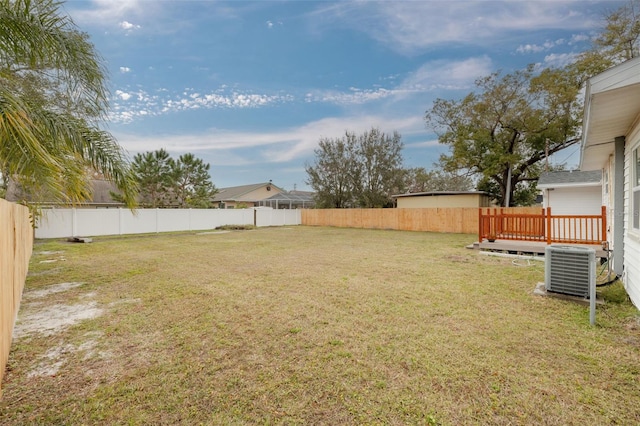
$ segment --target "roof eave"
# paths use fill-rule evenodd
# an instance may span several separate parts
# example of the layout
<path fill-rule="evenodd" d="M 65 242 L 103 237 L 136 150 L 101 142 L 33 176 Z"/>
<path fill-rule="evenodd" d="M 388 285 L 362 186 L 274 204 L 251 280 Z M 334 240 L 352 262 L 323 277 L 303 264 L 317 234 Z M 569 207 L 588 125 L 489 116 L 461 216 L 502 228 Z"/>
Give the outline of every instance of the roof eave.
<path fill-rule="evenodd" d="M 580 169 L 584 170 L 593 169 L 601 169 L 613 151 L 615 137 L 627 135 L 640 114 L 640 58 L 635 58 L 612 68 L 588 80 L 585 89 L 585 100 L 580 158 Z"/>
<path fill-rule="evenodd" d="M 591 187 L 601 187 L 603 182 L 599 181 L 600 182 L 591 182 L 569 183 L 561 183 L 539 184 L 537 186 L 538 189 L 543 189 L 564 188 L 568 188 Z"/>

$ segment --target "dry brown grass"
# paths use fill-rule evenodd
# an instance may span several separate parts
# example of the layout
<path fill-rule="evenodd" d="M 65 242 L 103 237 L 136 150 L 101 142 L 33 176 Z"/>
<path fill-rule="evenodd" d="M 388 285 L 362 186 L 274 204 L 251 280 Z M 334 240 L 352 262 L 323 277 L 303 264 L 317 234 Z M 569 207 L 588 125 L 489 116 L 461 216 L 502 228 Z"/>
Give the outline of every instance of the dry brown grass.
<path fill-rule="evenodd" d="M 409 232 L 296 227 L 197 235 L 183 234 L 95 239 L 93 244 L 40 243 L 36 246 L 21 315 L 23 322 L 27 315 L 52 305 L 91 305 L 103 314 L 48 335 L 36 333 L 15 339 L 0 403 L 0 423 L 5 424 L 376 424 L 640 424 L 640 325 L 637 311 L 627 303 L 610 303 L 598 308 L 598 326 L 589 327 L 587 306 L 531 294 L 536 283 L 543 280 L 543 265 L 480 256 L 464 247 L 474 236 Z M 34 292 L 65 281 L 86 283 L 43 298 L 28 299 Z M 58 370 L 45 368 L 56 361 Z M 42 255 L 43 250 L 64 253 Z M 51 257 L 56 263 L 38 263 Z"/>

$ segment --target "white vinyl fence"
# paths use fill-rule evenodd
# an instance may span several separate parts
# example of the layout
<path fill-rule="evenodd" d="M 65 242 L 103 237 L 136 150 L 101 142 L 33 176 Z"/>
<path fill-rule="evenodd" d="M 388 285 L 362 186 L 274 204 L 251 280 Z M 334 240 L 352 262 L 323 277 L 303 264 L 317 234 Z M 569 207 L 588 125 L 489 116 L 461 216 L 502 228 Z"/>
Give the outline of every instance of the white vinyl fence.
<path fill-rule="evenodd" d="M 43 210 L 42 215 L 38 220 L 35 234 L 35 238 L 52 238 L 79 237 L 184 231 L 208 230 L 225 225 L 254 225 L 259 227 L 272 226 L 299 225 L 301 221 L 301 210 L 243 209 L 139 209 L 134 212 L 124 208 L 112 209 L 96 209 L 56 208 Z"/>

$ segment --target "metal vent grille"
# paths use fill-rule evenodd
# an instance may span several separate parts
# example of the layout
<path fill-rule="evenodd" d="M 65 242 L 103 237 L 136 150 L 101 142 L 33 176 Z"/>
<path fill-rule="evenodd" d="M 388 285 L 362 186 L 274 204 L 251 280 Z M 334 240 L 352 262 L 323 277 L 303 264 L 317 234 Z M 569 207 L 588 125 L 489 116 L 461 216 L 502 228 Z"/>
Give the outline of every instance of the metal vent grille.
<path fill-rule="evenodd" d="M 551 245 L 546 247 L 545 252 L 545 286 L 548 291 L 589 298 L 589 291 L 590 285 L 595 279 L 595 250 L 588 247 L 564 246 Z"/>

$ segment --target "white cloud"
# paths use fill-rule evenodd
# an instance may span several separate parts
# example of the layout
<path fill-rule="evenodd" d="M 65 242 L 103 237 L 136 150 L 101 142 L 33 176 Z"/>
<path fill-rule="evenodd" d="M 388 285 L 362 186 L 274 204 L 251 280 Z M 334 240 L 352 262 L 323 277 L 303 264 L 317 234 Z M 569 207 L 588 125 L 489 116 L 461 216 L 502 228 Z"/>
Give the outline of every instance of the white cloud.
<path fill-rule="evenodd" d="M 431 139 L 425 141 L 407 144 L 406 145 L 407 148 L 423 148 L 439 146 L 441 145 L 438 139 Z"/>
<path fill-rule="evenodd" d="M 116 90 L 115 94 L 117 98 L 121 99 L 126 101 L 130 99 L 132 95 L 130 93 L 124 92 L 120 90 Z"/>
<path fill-rule="evenodd" d="M 575 61 L 577 56 L 577 53 L 567 53 L 563 54 L 550 54 L 545 56 L 544 61 L 544 65 L 547 67 L 563 67 Z"/>
<path fill-rule="evenodd" d="M 571 45 L 587 41 L 591 39 L 591 37 L 585 34 L 575 34 L 574 36 L 573 34 L 570 40 L 569 43 Z"/>
<path fill-rule="evenodd" d="M 246 108 L 255 108 L 283 102 L 289 102 L 293 100 L 293 96 L 278 94 L 274 95 L 270 94 L 245 93 L 238 91 L 228 93 L 225 89 L 203 94 L 195 91 L 191 88 L 187 88 L 179 94 L 172 94 L 166 89 L 157 89 L 158 95 L 151 95 L 143 90 L 133 91 L 116 90 L 115 97 L 110 116 L 111 121 L 118 123 L 129 123 L 138 117 L 147 116 L 156 116 L 180 111 L 219 108 L 241 109 Z M 122 105 L 119 100 L 130 101 Z"/>
<path fill-rule="evenodd" d="M 316 90 L 307 92 L 304 97 L 305 102 L 325 102 L 343 106 L 352 105 L 361 105 L 371 102 L 387 99 L 399 100 L 409 95 L 442 89 L 457 90 L 471 88 L 476 79 L 492 72 L 493 66 L 491 59 L 487 56 L 483 56 L 464 60 L 452 61 L 439 60 L 426 63 L 417 70 L 413 72 L 397 85 L 389 88 L 377 87 L 373 89 L 362 89 L 351 86 L 348 91 L 330 90 Z"/>
<path fill-rule="evenodd" d="M 341 106 L 363 105 L 387 99 L 394 101 L 404 100 L 407 96 L 438 90 L 459 90 L 472 88 L 476 79 L 490 73 L 493 68 L 493 63 L 487 55 L 463 60 L 453 61 L 438 60 L 426 63 L 395 86 L 364 89 L 352 87 L 345 91 L 335 90 L 311 90 L 298 97 L 291 94 L 273 94 L 255 93 L 232 89 L 224 85 L 208 93 L 203 93 L 193 88 L 186 88 L 178 94 L 169 92 L 165 89 L 159 89 L 156 95 L 150 95 L 142 90 L 133 91 L 117 90 L 115 94 L 115 100 L 110 117 L 114 123 L 128 123 L 139 117 L 163 115 L 181 111 L 218 108 L 237 109 L 257 108 L 280 103 L 300 102 L 311 103 L 316 102 L 329 103 Z M 132 71 L 127 67 L 121 67 L 120 71 L 124 73 Z M 118 103 L 119 100 L 129 101 L 125 104 Z"/>
<path fill-rule="evenodd" d="M 428 91 L 438 89 L 447 89 L 454 90 L 470 88 L 476 79 L 482 76 L 489 74 L 493 69 L 493 64 L 491 60 L 488 56 L 482 56 L 458 61 L 448 61 L 440 60 L 427 63 L 422 66 L 408 77 L 401 83 L 400 87 L 408 91 Z"/>
<path fill-rule="evenodd" d="M 560 2 L 544 1 L 513 1 L 491 2 L 476 1 L 366 2 L 352 2 L 324 5 L 309 15 L 314 25 L 336 24 L 359 30 L 368 34 L 373 38 L 395 50 L 409 54 L 434 46 L 452 42 L 457 43 L 484 44 L 500 42 L 514 32 L 520 33 L 532 30 L 557 29 L 565 30 L 570 29 L 580 30 L 594 27 L 601 16 L 586 14 L 583 2 L 577 0 Z"/>
<path fill-rule="evenodd" d="M 139 0 L 90 0 L 91 7 L 79 9 L 73 7 L 72 2 L 66 4 L 72 17 L 78 22 L 84 24 L 89 23 L 103 25 L 110 25 L 115 22 L 119 22 L 120 28 L 129 29 L 122 27 L 124 23 L 131 25 L 127 20 L 122 19 L 132 14 L 136 16 L 149 12 L 155 2 Z"/>
<path fill-rule="evenodd" d="M 127 21 L 123 21 L 118 25 L 123 29 L 129 31 L 129 32 L 133 30 L 139 29 L 142 27 L 139 25 L 133 24 Z"/>
<path fill-rule="evenodd" d="M 281 26 L 283 26 L 283 22 L 281 21 L 274 22 L 270 20 L 267 20 L 266 23 L 267 28 L 269 29 L 273 29 L 276 25 Z"/>
<path fill-rule="evenodd" d="M 524 45 L 520 45 L 516 50 L 517 53 L 524 53 L 522 54 L 529 53 L 536 53 L 544 50 L 546 49 L 542 46 L 534 44 L 528 44 Z"/>
<path fill-rule="evenodd" d="M 383 88 L 371 89 L 365 89 L 351 88 L 346 92 L 335 90 L 318 90 L 309 92 L 305 96 L 305 102 L 324 102 L 333 103 L 339 105 L 361 105 L 373 101 L 387 98 L 396 94 L 396 91 Z"/>
<path fill-rule="evenodd" d="M 397 131 L 404 135 L 424 133 L 424 123 L 421 117 L 385 117 L 372 115 L 360 116 L 330 117 L 307 123 L 300 126 L 284 130 L 248 132 L 237 132 L 217 129 L 195 134 L 169 135 L 150 135 L 146 136 L 123 134 L 115 134 L 120 144 L 130 152 L 138 152 L 151 151 L 164 148 L 173 153 L 195 152 L 212 152 L 213 165 L 235 166 L 240 165 L 272 163 L 280 163 L 310 157 L 321 138 L 341 138 L 346 130 L 361 133 L 380 123 L 385 123 L 385 127 L 379 127 L 383 131 L 389 133 Z M 248 150 L 250 154 L 242 153 Z"/>
<path fill-rule="evenodd" d="M 543 51 L 547 51 L 557 46 L 565 44 L 567 40 L 561 39 L 553 41 L 547 41 L 539 45 L 537 44 L 530 44 L 520 45 L 516 50 L 517 53 L 525 54 L 532 53 L 538 53 Z"/>

